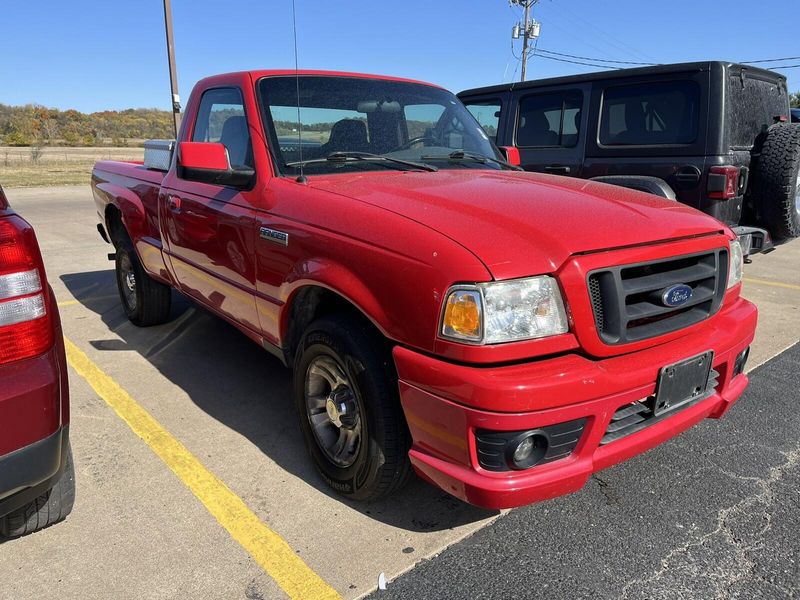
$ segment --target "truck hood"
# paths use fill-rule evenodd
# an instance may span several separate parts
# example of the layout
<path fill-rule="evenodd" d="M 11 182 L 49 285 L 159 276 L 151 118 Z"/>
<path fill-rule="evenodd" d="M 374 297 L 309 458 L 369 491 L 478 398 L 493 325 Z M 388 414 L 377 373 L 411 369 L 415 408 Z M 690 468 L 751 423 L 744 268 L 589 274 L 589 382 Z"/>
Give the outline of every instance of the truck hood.
<path fill-rule="evenodd" d="M 725 228 L 718 221 L 685 205 L 633 190 L 585 180 L 532 173 L 478 169 L 454 169 L 435 172 L 376 172 L 347 175 L 342 174 L 311 177 L 308 184 L 315 188 L 338 194 L 394 212 L 442 233 L 469 250 L 483 262 L 496 280 L 554 272 L 571 254 L 591 252 L 719 232 Z"/>

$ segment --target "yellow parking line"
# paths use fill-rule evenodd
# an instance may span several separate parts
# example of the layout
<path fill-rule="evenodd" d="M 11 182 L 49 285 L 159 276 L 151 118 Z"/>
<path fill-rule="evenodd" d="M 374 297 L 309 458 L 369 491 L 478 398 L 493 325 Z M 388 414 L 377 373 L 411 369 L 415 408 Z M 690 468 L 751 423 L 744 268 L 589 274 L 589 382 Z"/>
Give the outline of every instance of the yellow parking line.
<path fill-rule="evenodd" d="M 787 289 L 800 290 L 800 285 L 790 284 L 786 283 L 767 280 L 752 278 L 743 278 L 743 281 L 756 284 L 783 288 Z"/>
<path fill-rule="evenodd" d="M 70 365 L 118 415 L 180 479 L 229 533 L 277 583 L 291 599 L 317 599 L 340 598 L 339 594 L 306 565 L 283 539 L 263 523 L 245 504 L 241 499 L 203 465 L 187 448 L 176 439 L 123 389 L 72 342 L 65 338 L 67 358 Z"/>
<path fill-rule="evenodd" d="M 57 306 L 60 308 L 82 304 L 89 302 L 94 302 L 115 299 L 119 298 L 119 296 L 115 294 L 111 295 L 99 296 L 92 297 L 88 297 L 81 300 L 74 299 L 57 302 Z"/>

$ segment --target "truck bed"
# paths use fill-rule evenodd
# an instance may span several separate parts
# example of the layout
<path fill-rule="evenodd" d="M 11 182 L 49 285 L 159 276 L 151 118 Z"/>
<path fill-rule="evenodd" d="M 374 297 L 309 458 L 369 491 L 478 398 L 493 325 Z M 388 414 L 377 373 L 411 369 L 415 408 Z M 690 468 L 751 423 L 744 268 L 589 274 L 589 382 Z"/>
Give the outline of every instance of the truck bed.
<path fill-rule="evenodd" d="M 161 252 L 162 243 L 158 221 L 158 198 L 161 185 L 166 173 L 162 171 L 145 168 L 141 162 L 131 161 L 100 161 L 94 166 L 91 184 L 98 216 L 109 237 L 114 235 L 114 211 L 118 211 L 129 235 L 133 239 L 145 270 L 156 279 L 170 283 L 170 277 Z"/>

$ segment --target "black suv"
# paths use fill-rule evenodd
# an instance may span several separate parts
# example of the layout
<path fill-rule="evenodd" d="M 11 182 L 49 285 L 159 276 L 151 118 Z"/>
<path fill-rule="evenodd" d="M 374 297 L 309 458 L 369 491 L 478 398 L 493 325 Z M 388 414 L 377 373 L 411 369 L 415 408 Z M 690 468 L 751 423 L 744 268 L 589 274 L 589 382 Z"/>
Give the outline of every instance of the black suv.
<path fill-rule="evenodd" d="M 610 71 L 465 90 L 459 96 L 499 147 L 518 151 L 520 165 L 527 170 L 599 180 L 659 194 L 702 210 L 733 227 L 756 224 L 767 228 L 777 240 L 800 236 L 800 126 L 790 123 L 789 98 L 785 76 L 766 70 L 727 62 L 699 62 Z M 737 228 L 746 245 L 752 240 L 754 253 L 768 236 L 747 227 Z"/>

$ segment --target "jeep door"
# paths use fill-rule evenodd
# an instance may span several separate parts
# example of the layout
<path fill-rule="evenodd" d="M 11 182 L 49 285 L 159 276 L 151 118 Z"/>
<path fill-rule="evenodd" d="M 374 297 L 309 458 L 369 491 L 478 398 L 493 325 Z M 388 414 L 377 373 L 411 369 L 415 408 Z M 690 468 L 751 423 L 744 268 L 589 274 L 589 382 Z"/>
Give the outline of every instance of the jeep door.
<path fill-rule="evenodd" d="M 519 149 L 521 165 L 525 170 L 568 176 L 581 176 L 585 141 L 586 113 L 585 107 L 588 102 L 588 85 L 577 84 L 562 88 L 527 89 L 514 92 L 512 110 L 509 119 L 512 144 Z"/>
<path fill-rule="evenodd" d="M 609 175 L 639 175 L 659 178 L 667 182 L 681 202 L 700 208 L 704 193 L 709 113 L 707 98 L 708 72 L 699 71 L 686 73 L 663 73 L 597 81 L 593 85 L 583 176 L 587 178 Z"/>

